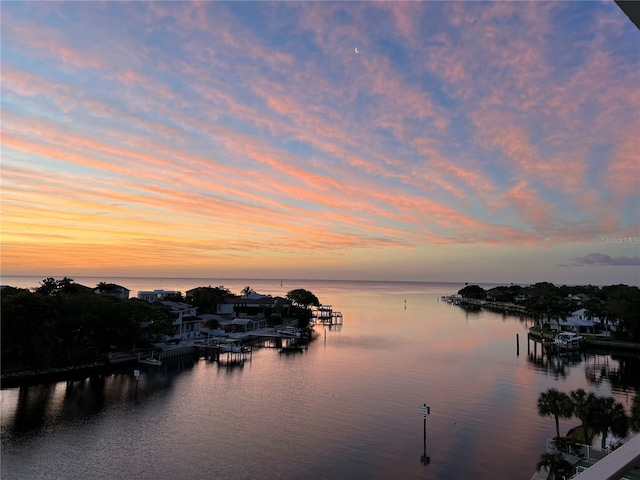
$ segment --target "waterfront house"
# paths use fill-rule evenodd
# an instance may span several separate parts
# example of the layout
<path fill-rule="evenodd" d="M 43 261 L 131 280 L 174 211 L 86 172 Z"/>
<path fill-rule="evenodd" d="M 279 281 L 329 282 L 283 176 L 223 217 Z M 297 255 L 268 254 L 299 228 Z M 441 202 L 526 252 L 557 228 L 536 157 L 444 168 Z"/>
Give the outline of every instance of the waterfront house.
<path fill-rule="evenodd" d="M 202 322 L 201 318 L 196 316 L 196 312 L 197 308 L 184 302 L 177 302 L 164 300 L 152 303 L 156 308 L 163 308 L 169 311 L 174 318 L 173 323 L 175 330 L 175 337 L 185 339 L 192 338 L 196 338 L 200 336 L 200 330 Z"/>
<path fill-rule="evenodd" d="M 262 317 L 260 318 L 236 318 L 231 322 L 233 332 L 245 332 L 252 331 L 266 327 L 266 320 Z"/>
<path fill-rule="evenodd" d="M 582 308 L 569 315 L 566 319 L 552 320 L 551 327 L 561 331 L 572 331 L 578 333 L 595 333 L 594 325 L 596 321 L 599 323 L 599 319 L 597 317 L 593 317 L 586 309 Z"/>
<path fill-rule="evenodd" d="M 111 283 L 100 282 L 93 290 L 96 294 L 112 296 L 122 299 L 127 300 L 130 294 L 130 290 L 120 285 L 115 284 Z"/>
<path fill-rule="evenodd" d="M 181 295 L 181 292 L 177 291 L 157 289 L 152 291 L 139 291 L 137 298 L 144 300 L 151 303 L 164 300 L 169 297 L 172 297 Z"/>
<path fill-rule="evenodd" d="M 231 322 L 233 318 L 229 316 L 224 316 L 213 314 L 200 314 L 198 316 L 200 320 L 200 332 L 201 336 L 209 337 L 224 336 L 226 333 L 222 327 L 223 323 Z"/>
<path fill-rule="evenodd" d="M 239 296 L 236 295 L 225 298 L 217 307 L 217 313 L 220 315 L 233 315 L 239 318 L 254 317 L 265 317 L 273 313 L 281 313 L 288 314 L 291 307 L 291 301 L 282 297 L 273 297 L 269 295 L 263 295 L 256 293 Z"/>
<path fill-rule="evenodd" d="M 208 320 L 216 320 L 218 324 L 218 328 L 216 331 L 221 331 L 225 333 L 233 333 L 248 332 L 264 328 L 267 326 L 265 317 L 248 317 L 238 318 L 231 315 L 222 315 L 204 314 L 199 316 L 204 326 Z M 209 329 L 205 326 L 201 328 L 204 334 Z M 216 335 L 214 330 L 210 330 L 212 335 Z"/>

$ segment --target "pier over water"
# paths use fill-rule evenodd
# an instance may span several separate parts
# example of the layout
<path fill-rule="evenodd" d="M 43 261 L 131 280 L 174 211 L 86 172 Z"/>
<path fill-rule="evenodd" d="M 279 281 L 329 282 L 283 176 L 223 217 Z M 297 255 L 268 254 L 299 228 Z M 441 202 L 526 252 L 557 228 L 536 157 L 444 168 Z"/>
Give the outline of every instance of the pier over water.
<path fill-rule="evenodd" d="M 319 324 L 332 326 L 337 325 L 342 325 L 343 321 L 343 317 L 341 312 L 337 312 L 333 310 L 331 305 L 321 305 L 312 310 L 312 319 L 315 324 Z"/>

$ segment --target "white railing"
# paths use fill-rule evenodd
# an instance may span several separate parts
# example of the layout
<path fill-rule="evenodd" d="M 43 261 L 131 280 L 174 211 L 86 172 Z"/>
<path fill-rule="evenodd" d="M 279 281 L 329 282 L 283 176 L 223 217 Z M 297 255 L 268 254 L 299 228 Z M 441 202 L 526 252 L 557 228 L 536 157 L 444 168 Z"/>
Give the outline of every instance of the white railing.
<path fill-rule="evenodd" d="M 611 449 L 607 447 L 603 450 L 596 449 L 589 445 L 577 443 L 571 443 L 566 450 L 560 450 L 553 439 L 546 439 L 546 449 L 547 453 L 567 453 L 572 455 L 590 460 L 599 460 L 611 453 Z"/>

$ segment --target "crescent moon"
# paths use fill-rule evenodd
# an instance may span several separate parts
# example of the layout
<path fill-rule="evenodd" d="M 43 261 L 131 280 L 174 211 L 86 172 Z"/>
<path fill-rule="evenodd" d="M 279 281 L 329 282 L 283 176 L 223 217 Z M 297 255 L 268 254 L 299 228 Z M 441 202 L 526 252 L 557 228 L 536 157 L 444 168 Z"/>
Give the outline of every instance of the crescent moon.
<path fill-rule="evenodd" d="M 355 51 L 355 53 L 358 54 L 359 52 L 358 53 L 358 49 L 356 46 Z"/>

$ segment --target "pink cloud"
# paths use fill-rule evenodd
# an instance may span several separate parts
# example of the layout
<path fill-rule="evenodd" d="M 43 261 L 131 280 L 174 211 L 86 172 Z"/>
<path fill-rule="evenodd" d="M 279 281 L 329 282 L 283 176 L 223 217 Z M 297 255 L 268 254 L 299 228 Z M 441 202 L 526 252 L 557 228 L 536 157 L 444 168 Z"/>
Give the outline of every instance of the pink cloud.
<path fill-rule="evenodd" d="M 616 147 L 610 162 L 607 164 L 605 182 L 611 191 L 617 198 L 632 197 L 638 198 L 640 182 L 640 138 L 638 135 L 640 128 L 635 128 L 631 127 L 626 129 L 620 142 Z"/>
<path fill-rule="evenodd" d="M 26 49 L 29 53 L 34 54 L 48 60 L 54 58 L 65 64 L 73 67 L 102 69 L 105 65 L 97 58 L 89 55 L 83 50 L 64 44 L 59 31 L 36 23 L 28 24 L 17 21 L 11 21 L 11 16 L 7 11 L 3 11 L 3 36 L 6 42 L 9 38 L 13 45 Z"/>

